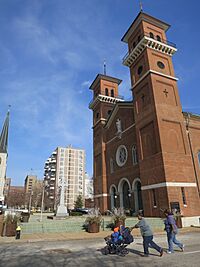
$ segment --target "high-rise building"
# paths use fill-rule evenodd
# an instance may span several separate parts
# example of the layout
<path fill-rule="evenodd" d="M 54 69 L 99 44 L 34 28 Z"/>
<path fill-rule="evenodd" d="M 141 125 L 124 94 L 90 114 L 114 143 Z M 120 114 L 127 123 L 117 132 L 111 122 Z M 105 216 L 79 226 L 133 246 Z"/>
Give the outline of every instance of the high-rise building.
<path fill-rule="evenodd" d="M 26 195 L 27 194 L 28 194 L 32 192 L 34 188 L 37 181 L 37 176 L 35 175 L 27 175 L 25 179 L 24 187 Z"/>
<path fill-rule="evenodd" d="M 80 194 L 84 200 L 85 190 L 85 151 L 81 149 L 76 149 L 69 146 L 65 148 L 63 147 L 58 147 L 50 156 L 45 163 L 44 173 L 45 195 L 45 208 L 56 209 L 59 202 L 60 188 L 62 179 L 64 179 L 65 185 L 65 205 L 70 209 L 74 208 L 74 203 Z"/>
<path fill-rule="evenodd" d="M 4 201 L 4 188 L 6 176 L 7 161 L 8 153 L 7 148 L 8 150 L 8 138 L 9 120 L 9 112 L 8 110 L 6 117 L 3 127 L 0 137 L 0 202 L 3 203 Z"/>
<path fill-rule="evenodd" d="M 200 206 L 200 116 L 182 111 L 180 99 L 172 59 L 173 54 L 177 51 L 176 45 L 167 40 L 166 32 L 171 25 L 141 11 L 123 36 L 122 41 L 128 45 L 128 52 L 123 59 L 123 64 L 130 68 L 132 95 L 133 93 L 133 101 L 122 101 L 118 95 L 118 86 L 122 80 L 110 76 L 98 74 L 90 87 L 94 97 L 89 106 L 93 113 L 93 137 L 94 147 L 93 151 L 94 163 L 94 193 L 95 205 L 100 208 L 102 212 L 115 207 L 122 207 L 136 214 L 139 210 L 143 210 L 145 216 L 161 216 L 163 209 L 168 208 L 178 211 L 182 214 L 182 221 L 184 225 L 199 224 Z"/>

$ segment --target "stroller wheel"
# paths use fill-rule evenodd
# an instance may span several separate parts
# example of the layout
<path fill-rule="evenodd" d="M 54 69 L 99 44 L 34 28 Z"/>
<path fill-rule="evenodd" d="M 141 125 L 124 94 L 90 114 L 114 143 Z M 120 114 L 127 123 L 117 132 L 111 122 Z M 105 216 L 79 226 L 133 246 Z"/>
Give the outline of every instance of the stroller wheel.
<path fill-rule="evenodd" d="M 126 248 L 125 249 L 124 247 L 123 252 L 126 256 L 129 252 L 130 251 Z"/>
<path fill-rule="evenodd" d="M 109 248 L 106 246 L 105 248 L 104 246 L 103 253 L 104 255 L 108 255 L 110 252 Z"/>

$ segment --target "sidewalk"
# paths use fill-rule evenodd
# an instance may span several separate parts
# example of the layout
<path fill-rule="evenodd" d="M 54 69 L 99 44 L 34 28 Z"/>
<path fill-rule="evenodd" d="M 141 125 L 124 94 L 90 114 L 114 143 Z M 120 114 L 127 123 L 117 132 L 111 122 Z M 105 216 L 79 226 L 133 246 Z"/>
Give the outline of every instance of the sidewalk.
<path fill-rule="evenodd" d="M 67 232 L 61 233 L 50 233 L 30 234 L 23 234 L 21 235 L 21 239 L 17 240 L 13 237 L 0 237 L 0 245 L 3 244 L 16 242 L 19 243 L 30 243 L 35 242 L 50 241 L 54 241 L 75 240 L 96 239 L 101 239 L 103 240 L 105 236 L 109 235 L 113 232 L 109 230 L 105 230 L 107 231 L 102 231 L 98 233 L 78 232 L 73 233 L 71 232 L 65 233 Z M 200 228 L 198 227 L 187 227 L 189 228 L 185 228 L 179 229 L 179 234 L 181 234 L 191 232 L 196 232 L 200 233 Z M 134 237 L 140 236 L 140 231 L 137 229 L 133 229 L 132 233 Z M 155 231 L 154 229 L 154 236 L 159 235 L 165 235 L 167 234 L 163 231 Z"/>

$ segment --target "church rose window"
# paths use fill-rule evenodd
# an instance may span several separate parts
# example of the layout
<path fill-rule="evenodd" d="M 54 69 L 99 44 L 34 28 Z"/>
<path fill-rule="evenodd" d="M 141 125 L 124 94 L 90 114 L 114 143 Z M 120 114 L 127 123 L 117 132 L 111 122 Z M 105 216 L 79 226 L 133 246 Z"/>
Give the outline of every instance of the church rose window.
<path fill-rule="evenodd" d="M 123 145 L 122 145 L 118 147 L 116 154 L 116 161 L 118 165 L 119 166 L 121 167 L 122 166 L 126 163 L 128 156 L 127 150 L 125 146 Z"/>
<path fill-rule="evenodd" d="M 160 69 L 164 69 L 165 67 L 164 63 L 160 61 L 159 62 L 158 60 L 157 65 Z"/>

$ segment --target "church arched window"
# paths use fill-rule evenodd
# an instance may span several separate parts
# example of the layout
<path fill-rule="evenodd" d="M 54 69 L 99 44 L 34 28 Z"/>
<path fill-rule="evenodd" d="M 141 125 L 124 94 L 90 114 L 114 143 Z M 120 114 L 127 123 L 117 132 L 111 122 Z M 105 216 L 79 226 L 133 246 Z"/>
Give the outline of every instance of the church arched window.
<path fill-rule="evenodd" d="M 107 115 L 109 116 L 111 114 L 112 110 L 108 110 Z"/>
<path fill-rule="evenodd" d="M 114 173 L 114 163 L 113 158 L 110 158 L 110 173 Z"/>
<path fill-rule="evenodd" d="M 158 34 L 157 37 L 156 35 L 157 41 L 161 42 L 161 38 Z"/>
<path fill-rule="evenodd" d="M 137 149 L 135 145 L 132 147 L 132 155 L 133 163 L 134 165 L 138 163 Z"/>
<path fill-rule="evenodd" d="M 200 166 L 200 150 L 198 153 L 198 158 L 199 168 Z"/>
<path fill-rule="evenodd" d="M 105 95 L 108 96 L 109 96 L 108 88 L 105 88 Z"/>
<path fill-rule="evenodd" d="M 149 34 L 150 38 L 154 39 L 154 35 L 151 31 Z"/>
<path fill-rule="evenodd" d="M 111 89 L 111 97 L 114 97 L 114 89 Z"/>

